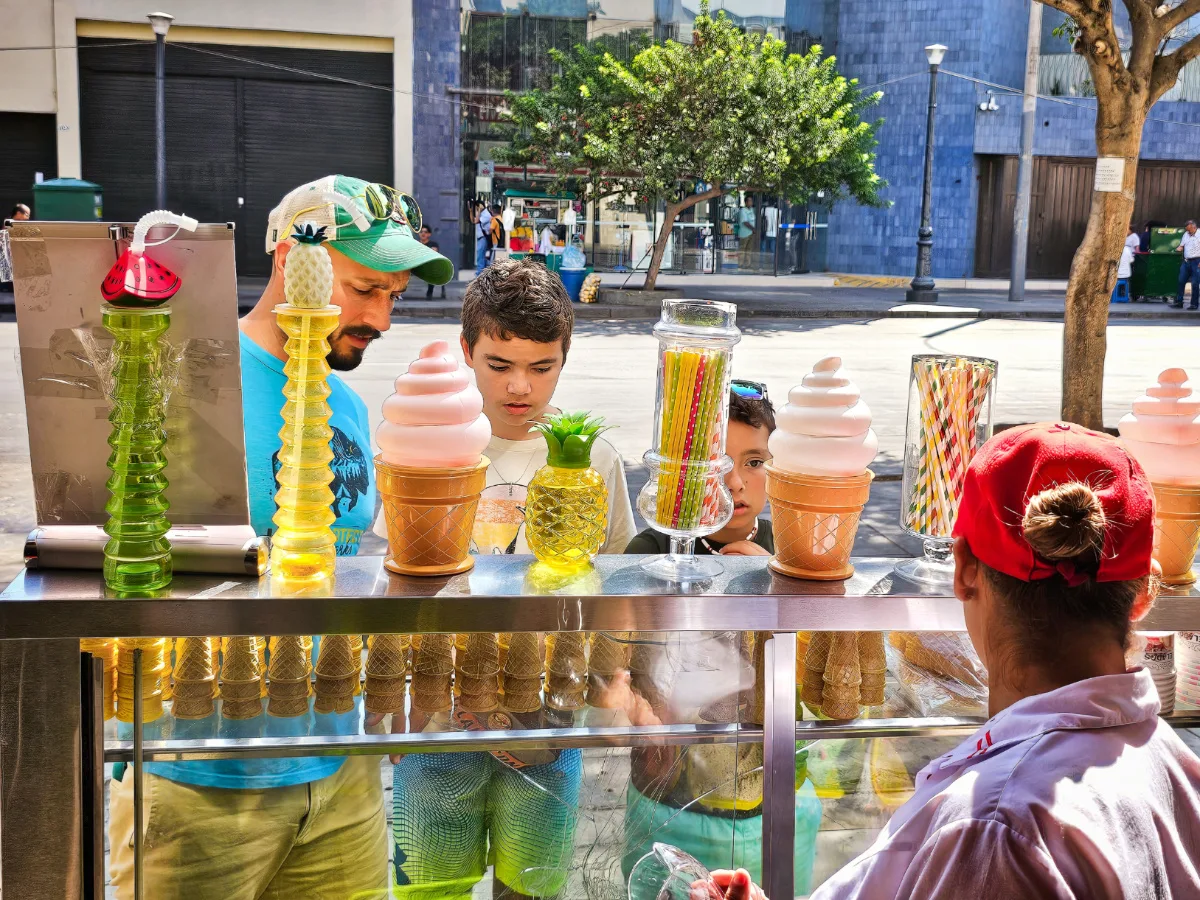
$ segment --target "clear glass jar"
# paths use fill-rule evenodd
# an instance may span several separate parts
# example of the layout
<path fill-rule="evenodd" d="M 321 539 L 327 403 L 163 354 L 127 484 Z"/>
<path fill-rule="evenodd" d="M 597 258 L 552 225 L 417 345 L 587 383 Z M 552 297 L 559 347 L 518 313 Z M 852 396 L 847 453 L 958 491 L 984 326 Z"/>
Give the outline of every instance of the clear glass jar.
<path fill-rule="evenodd" d="M 913 355 L 910 375 L 900 525 L 910 534 L 923 540 L 925 554 L 896 567 L 901 576 L 917 583 L 942 585 L 953 583 L 952 534 L 967 468 L 979 448 L 992 436 L 992 412 L 998 364 L 992 359 L 953 355 Z"/>
<path fill-rule="evenodd" d="M 637 501 L 639 510 L 650 526 L 670 537 L 670 554 L 647 561 L 643 567 L 654 575 L 676 581 L 689 581 L 717 575 L 723 570 L 718 560 L 694 556 L 694 539 L 719 531 L 732 516 L 732 500 L 723 478 L 733 465 L 724 452 L 733 348 L 741 336 L 735 324 L 735 304 L 686 299 L 664 300 L 661 318 L 653 330 L 660 345 L 653 444 L 644 457 L 649 478 Z"/>

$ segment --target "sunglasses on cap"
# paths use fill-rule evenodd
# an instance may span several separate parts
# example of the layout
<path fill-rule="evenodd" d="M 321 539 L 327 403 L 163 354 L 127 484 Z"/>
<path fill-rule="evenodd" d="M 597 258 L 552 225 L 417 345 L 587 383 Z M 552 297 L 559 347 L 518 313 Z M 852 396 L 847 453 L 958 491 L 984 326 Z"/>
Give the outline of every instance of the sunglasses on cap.
<path fill-rule="evenodd" d="M 422 215 L 419 206 L 413 197 L 390 186 L 379 183 L 371 183 L 365 188 L 363 194 L 356 195 L 355 199 L 361 199 L 368 214 L 376 221 L 390 220 L 400 224 L 408 225 L 415 233 L 422 227 Z"/>
<path fill-rule="evenodd" d="M 754 400 L 759 401 L 768 399 L 767 388 L 765 384 L 747 380 L 735 379 L 731 381 L 731 392 L 741 398 L 748 400 Z"/>

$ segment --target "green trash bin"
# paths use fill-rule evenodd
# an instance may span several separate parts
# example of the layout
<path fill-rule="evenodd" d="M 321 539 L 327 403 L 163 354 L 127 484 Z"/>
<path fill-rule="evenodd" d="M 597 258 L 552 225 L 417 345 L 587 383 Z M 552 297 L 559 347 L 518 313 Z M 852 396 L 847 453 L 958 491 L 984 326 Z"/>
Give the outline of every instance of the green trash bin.
<path fill-rule="evenodd" d="M 41 220 L 62 221 L 82 221 L 102 219 L 102 188 L 95 183 L 73 178 L 58 178 L 34 184 L 32 188 L 34 203 L 33 218 Z"/>

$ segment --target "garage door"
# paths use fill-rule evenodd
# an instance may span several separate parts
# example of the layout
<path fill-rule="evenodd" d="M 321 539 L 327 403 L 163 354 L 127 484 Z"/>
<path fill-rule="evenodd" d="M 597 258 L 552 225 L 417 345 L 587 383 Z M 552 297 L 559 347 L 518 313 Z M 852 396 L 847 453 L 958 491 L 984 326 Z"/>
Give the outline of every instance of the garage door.
<path fill-rule="evenodd" d="M 56 177 L 57 160 L 56 141 L 56 120 L 55 115 L 0 112 L 0 133 L 3 158 L 0 162 L 0 219 L 6 218 L 17 203 L 24 203 L 33 208 L 32 186 L 39 171 L 48 179 Z"/>
<path fill-rule="evenodd" d="M 166 69 L 167 183 L 168 207 L 206 221 L 233 221 L 237 228 L 237 263 L 239 274 L 269 275 L 269 259 L 263 251 L 267 215 L 290 188 L 328 174 L 343 173 L 389 184 L 392 180 L 392 54 L 235 46 L 169 44 Z M 154 207 L 154 44 L 142 43 L 122 47 L 98 46 L 103 41 L 79 39 L 83 176 L 103 186 L 106 218 L 133 221 Z M 295 68 L 329 77 L 297 74 Z"/>

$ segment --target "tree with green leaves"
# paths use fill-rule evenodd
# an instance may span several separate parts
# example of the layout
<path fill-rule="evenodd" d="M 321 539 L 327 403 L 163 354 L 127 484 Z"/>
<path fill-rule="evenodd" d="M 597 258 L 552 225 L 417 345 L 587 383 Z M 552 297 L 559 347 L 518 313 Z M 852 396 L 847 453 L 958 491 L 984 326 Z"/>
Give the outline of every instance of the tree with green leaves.
<path fill-rule="evenodd" d="M 1072 37 L 1075 51 L 1086 58 L 1096 99 L 1095 138 L 1099 157 L 1122 160 L 1123 178 L 1121 191 L 1093 191 L 1087 230 L 1072 263 L 1065 301 L 1062 385 L 1062 418 L 1092 428 L 1103 428 L 1103 390 L 1108 312 L 1121 252 L 1134 209 L 1137 168 L 1144 125 L 1151 107 L 1175 84 L 1184 65 L 1200 55 L 1200 35 L 1178 40 L 1175 35 L 1188 20 L 1200 12 L 1200 0 L 1123 0 L 1131 21 L 1128 54 L 1122 54 L 1112 16 L 1112 0 L 1042 0 L 1071 17 L 1067 33 Z"/>
<path fill-rule="evenodd" d="M 833 57 L 823 58 L 819 45 L 803 55 L 788 54 L 784 43 L 772 37 L 744 33 L 722 13 L 712 17 L 704 0 L 689 44 L 669 40 L 644 47 L 626 64 L 599 46 L 578 45 L 571 52 L 553 54 L 563 72 L 550 89 L 508 95 L 511 144 L 496 155 L 512 165 L 542 165 L 555 175 L 554 189 L 561 189 L 570 180 L 586 180 L 590 199 L 630 193 L 647 202 L 662 198 L 667 205 L 643 287 L 653 289 L 674 224 L 680 213 L 733 187 L 769 190 L 799 204 L 821 191 L 830 199 L 850 197 L 864 204 L 882 205 L 878 192 L 884 184 L 874 171 L 875 131 L 879 124 L 862 121 L 864 112 L 880 95 L 863 95 L 854 82 L 839 75 Z"/>

